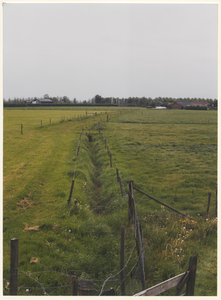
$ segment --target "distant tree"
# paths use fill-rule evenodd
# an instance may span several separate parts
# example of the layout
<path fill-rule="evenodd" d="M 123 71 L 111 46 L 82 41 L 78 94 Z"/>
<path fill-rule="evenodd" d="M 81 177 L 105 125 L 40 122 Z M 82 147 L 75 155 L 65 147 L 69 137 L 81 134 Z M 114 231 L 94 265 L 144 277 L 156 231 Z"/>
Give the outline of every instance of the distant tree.
<path fill-rule="evenodd" d="M 96 104 L 98 104 L 102 103 L 103 98 L 99 95 L 97 94 L 94 98 Z"/>
<path fill-rule="evenodd" d="M 70 103 L 70 101 L 68 97 L 66 96 L 65 95 L 62 99 L 62 102 L 65 103 Z"/>
<path fill-rule="evenodd" d="M 58 103 L 58 101 L 59 103 L 58 98 L 54 97 L 52 98 L 53 102 L 54 103 Z"/>
<path fill-rule="evenodd" d="M 109 97 L 105 98 L 104 98 L 102 102 L 104 102 L 106 104 L 111 104 L 111 98 Z"/>
<path fill-rule="evenodd" d="M 47 94 L 46 94 L 42 97 L 45 99 L 49 99 L 49 95 Z"/>
<path fill-rule="evenodd" d="M 218 103 L 217 99 L 214 99 L 214 108 L 218 108 Z"/>

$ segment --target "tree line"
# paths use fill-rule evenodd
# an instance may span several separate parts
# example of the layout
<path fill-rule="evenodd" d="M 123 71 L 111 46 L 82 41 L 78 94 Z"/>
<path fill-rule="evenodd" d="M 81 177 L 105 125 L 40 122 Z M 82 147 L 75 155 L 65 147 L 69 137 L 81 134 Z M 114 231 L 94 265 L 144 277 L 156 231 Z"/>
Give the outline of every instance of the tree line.
<path fill-rule="evenodd" d="M 150 97 L 128 97 L 130 98 L 103 97 L 97 94 L 92 98 L 87 100 L 79 101 L 76 98 L 70 99 L 66 96 L 58 97 L 60 96 L 54 97 L 50 97 L 47 93 L 41 98 L 45 99 L 49 99 L 53 101 L 53 104 L 62 105 L 75 105 L 79 104 L 92 105 L 111 105 L 128 106 L 149 107 L 164 106 L 168 107 L 173 104 L 177 102 L 207 102 L 216 109 L 217 107 L 217 99 L 201 98 L 183 98 L 161 97 L 152 98 Z M 34 97 L 30 98 L 25 98 L 3 99 L 3 103 L 5 107 L 10 106 L 25 106 L 40 98 Z"/>

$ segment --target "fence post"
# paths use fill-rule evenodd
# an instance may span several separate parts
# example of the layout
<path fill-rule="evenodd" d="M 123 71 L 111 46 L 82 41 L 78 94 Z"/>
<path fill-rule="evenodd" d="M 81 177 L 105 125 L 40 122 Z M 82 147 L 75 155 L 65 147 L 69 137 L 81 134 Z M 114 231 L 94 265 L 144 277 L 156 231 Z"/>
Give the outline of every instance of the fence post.
<path fill-rule="evenodd" d="M 130 180 L 129 183 L 129 190 L 128 205 L 128 212 L 129 222 L 131 221 L 132 223 L 134 214 L 133 195 L 133 180 Z"/>
<path fill-rule="evenodd" d="M 190 257 L 189 264 L 189 271 L 190 271 L 188 279 L 186 286 L 186 295 L 184 296 L 194 296 L 194 291 L 195 283 L 196 273 L 197 261 L 197 257 L 198 256 L 194 255 Z"/>
<path fill-rule="evenodd" d="M 93 281 L 84 279 L 82 279 L 79 281 L 78 288 L 78 294 L 79 296 L 83 295 L 88 296 L 92 296 L 93 294 Z"/>
<path fill-rule="evenodd" d="M 121 192 L 122 198 L 123 196 L 123 191 L 122 184 L 121 177 L 119 177 L 119 181 Z"/>
<path fill-rule="evenodd" d="M 120 258 L 121 258 L 120 270 L 122 270 L 121 273 L 121 295 L 126 295 L 125 284 L 125 228 L 123 225 L 121 228 L 121 254 Z"/>
<path fill-rule="evenodd" d="M 71 198 L 73 190 L 74 184 L 74 180 L 73 178 L 70 191 L 69 198 L 69 199 L 67 200 L 69 205 Z"/>
<path fill-rule="evenodd" d="M 21 124 L 21 134 L 23 134 L 23 124 Z"/>
<path fill-rule="evenodd" d="M 144 290 L 145 288 L 145 278 L 144 261 L 144 252 L 143 237 L 142 228 L 140 224 L 137 224 L 136 229 L 137 227 L 137 231 L 136 240 L 138 248 L 137 249 L 138 251 L 139 261 L 141 276 L 142 289 Z"/>
<path fill-rule="evenodd" d="M 208 203 L 207 207 L 206 216 L 208 216 L 209 210 L 210 205 L 211 193 L 208 193 Z"/>
<path fill-rule="evenodd" d="M 12 240 L 11 238 L 11 245 L 10 262 L 10 295 L 17 295 L 18 276 L 18 251 L 19 241 L 17 238 L 13 238 Z"/>
<path fill-rule="evenodd" d="M 116 296 L 116 293 L 114 289 L 112 288 L 110 288 L 106 290 L 100 295 L 103 296 Z"/>
<path fill-rule="evenodd" d="M 72 289 L 72 295 L 77 296 L 78 292 L 78 280 L 77 276 L 73 276 L 71 277 Z"/>

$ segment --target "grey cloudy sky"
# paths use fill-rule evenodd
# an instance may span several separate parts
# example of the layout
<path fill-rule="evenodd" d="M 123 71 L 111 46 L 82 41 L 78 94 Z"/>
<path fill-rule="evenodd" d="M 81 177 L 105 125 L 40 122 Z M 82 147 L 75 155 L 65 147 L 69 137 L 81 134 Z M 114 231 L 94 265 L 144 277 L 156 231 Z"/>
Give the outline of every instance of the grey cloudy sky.
<path fill-rule="evenodd" d="M 98 94 L 104 97 L 176 97 L 217 98 L 217 4 L 134 4 L 93 3 L 89 4 L 77 3 L 63 4 L 11 4 L 4 4 L 3 13 L 4 20 L 3 27 L 3 53 L 4 71 L 3 76 L 4 98 L 25 97 L 41 97 L 47 93 L 50 97 L 67 96 L 71 99 L 88 100 Z"/>

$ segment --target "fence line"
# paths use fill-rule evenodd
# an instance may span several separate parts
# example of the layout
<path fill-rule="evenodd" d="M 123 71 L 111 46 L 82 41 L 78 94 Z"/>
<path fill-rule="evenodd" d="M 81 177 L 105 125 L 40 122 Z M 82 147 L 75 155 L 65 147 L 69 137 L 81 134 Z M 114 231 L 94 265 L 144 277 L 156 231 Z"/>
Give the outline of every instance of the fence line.
<path fill-rule="evenodd" d="M 127 195 L 126 191 L 125 193 L 128 197 L 129 213 L 129 219 L 134 226 L 135 232 L 135 236 L 138 254 L 138 263 L 140 264 L 141 274 L 142 272 L 141 278 L 143 290 L 145 287 L 145 283 L 144 262 L 144 247 L 142 239 L 142 231 L 138 218 L 135 206 L 135 201 L 133 193 L 133 188 L 143 194 L 156 201 L 162 205 L 167 207 L 172 210 L 188 218 L 192 219 L 192 218 L 175 209 L 155 198 L 143 192 L 137 188 L 133 186 L 133 182 L 132 179 L 129 183 L 128 195 Z M 105 144 L 105 148 L 107 148 L 108 155 L 110 156 L 110 166 L 112 169 L 112 155 L 110 151 L 109 146 L 107 146 L 107 141 L 106 137 L 103 136 L 103 133 L 101 133 L 101 123 L 98 122 L 98 127 L 99 133 L 102 138 L 102 142 L 104 140 Z M 121 178 L 119 175 L 119 170 L 117 167 L 116 171 L 117 175 L 117 180 L 120 184 L 121 182 Z M 104 283 L 101 290 L 100 295 L 102 294 L 103 288 L 106 282 L 109 278 L 113 278 L 112 277 L 111 275 Z M 127 277 L 125 277 L 121 282 L 119 287 L 118 288 L 123 284 Z M 116 166 L 117 166 L 117 164 L 113 156 L 113 160 Z M 121 273 L 122 270 L 115 275 L 115 276 Z M 209 202 L 208 205 L 207 212 L 209 209 Z"/>
<path fill-rule="evenodd" d="M 86 110 L 86 114 L 85 116 L 83 115 L 79 117 L 79 115 L 75 117 L 75 114 L 74 116 L 66 117 L 65 116 L 61 117 L 61 120 L 55 123 L 61 123 L 69 121 L 82 121 L 86 120 L 90 118 L 96 117 L 102 114 L 102 111 L 100 114 L 96 112 L 97 113 L 90 113 L 88 114 Z M 49 122 L 46 126 L 53 124 L 51 118 L 49 118 Z M 23 130 L 24 124 L 21 124 L 21 134 L 23 134 Z M 44 127 L 43 126 L 43 120 L 41 120 L 40 123 L 40 128 Z M 117 115 L 117 113 L 114 113 L 114 115 Z M 37 127 L 39 126 L 37 125 L 36 125 Z M 110 114 L 111 116 L 111 113 Z M 112 114 L 113 116 L 113 113 Z"/>
<path fill-rule="evenodd" d="M 133 180 L 129 180 L 128 197 L 128 206 L 129 220 L 133 225 L 134 223 L 135 232 L 135 236 L 138 254 L 138 263 L 140 263 L 140 268 L 142 272 L 141 278 L 142 284 L 143 289 L 145 289 L 145 284 L 144 261 L 144 247 L 142 237 L 142 231 L 138 218 L 135 206 L 135 201 L 133 193 Z M 187 272 L 186 272 L 183 278 L 183 274 L 177 276 L 182 279 L 177 283 L 173 285 L 174 287 L 177 284 L 177 287 L 175 295 L 179 295 L 180 292 L 187 281 L 189 277 L 188 278 L 189 273 Z M 188 218 L 192 219 L 192 218 L 175 209 L 153 197 L 145 193 L 134 187 L 134 189 L 142 193 L 150 198 L 167 207 L 178 213 L 183 215 Z M 195 273 L 189 282 L 189 286 L 190 284 L 192 290 L 188 291 L 189 288 L 187 283 L 187 288 L 186 295 L 194 295 L 195 275 Z M 196 272 L 196 260 L 197 260 L 196 256 L 192 256 L 190 259 L 191 262 L 191 259 L 195 260 L 195 265 L 193 266 L 194 272 Z M 121 181 L 121 179 L 119 175 L 119 170 L 117 167 L 116 171 L 117 175 L 117 182 Z M 126 280 L 126 276 L 122 281 L 120 285 Z M 108 151 L 108 155 L 110 152 L 109 147 L 107 147 Z M 105 139 L 105 149 L 106 147 L 106 137 Z M 208 209 L 206 210 L 209 210 L 209 202 L 208 205 Z M 162 291 L 157 293 L 159 294 L 163 292 Z M 100 132 L 100 126 L 99 128 L 99 134 Z M 110 166 L 111 168 L 112 166 L 112 162 Z"/>

